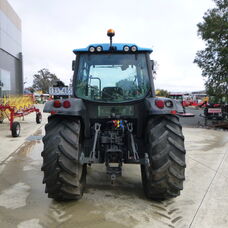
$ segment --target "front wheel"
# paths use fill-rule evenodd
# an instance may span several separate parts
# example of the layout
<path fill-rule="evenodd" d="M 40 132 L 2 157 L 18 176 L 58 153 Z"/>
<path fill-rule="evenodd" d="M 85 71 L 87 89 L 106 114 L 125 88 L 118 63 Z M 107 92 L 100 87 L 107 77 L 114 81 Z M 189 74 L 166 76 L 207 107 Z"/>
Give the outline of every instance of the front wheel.
<path fill-rule="evenodd" d="M 81 165 L 80 160 L 80 155 L 81 151 L 80 142 L 81 126 L 80 121 L 72 117 L 50 116 L 48 119 L 48 124 L 45 126 L 46 134 L 44 138 L 43 137 L 44 149 L 42 153 L 43 161 L 42 171 L 44 172 L 43 184 L 44 182 L 46 185 L 45 192 L 48 193 L 48 198 L 53 198 L 57 200 L 66 200 L 79 199 L 82 197 L 86 178 L 86 165 Z"/>
<path fill-rule="evenodd" d="M 152 118 L 148 121 L 145 138 L 146 138 L 147 151 L 149 159 L 149 165 L 141 165 L 141 169 L 142 181 L 145 194 L 148 198 L 158 200 L 162 200 L 178 196 L 183 188 L 183 183 L 185 179 L 185 158 L 184 137 L 182 133 L 182 128 L 179 122 L 179 117 L 172 115 L 166 115 L 162 116 L 156 116 Z"/>

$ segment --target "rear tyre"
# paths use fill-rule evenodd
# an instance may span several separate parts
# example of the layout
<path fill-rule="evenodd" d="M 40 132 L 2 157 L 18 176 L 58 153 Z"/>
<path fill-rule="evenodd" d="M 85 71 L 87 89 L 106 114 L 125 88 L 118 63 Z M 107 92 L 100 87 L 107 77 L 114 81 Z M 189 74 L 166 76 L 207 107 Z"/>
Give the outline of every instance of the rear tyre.
<path fill-rule="evenodd" d="M 3 123 L 4 117 L 2 115 L 0 115 L 0 124 L 2 124 Z M 1 114 L 1 113 L 0 113 Z"/>
<path fill-rule="evenodd" d="M 82 197 L 85 184 L 86 180 L 86 165 L 81 165 L 79 160 L 81 151 L 80 150 L 80 132 L 81 128 L 80 121 L 72 117 L 52 116 L 48 118 L 48 124 L 45 125 L 46 134 L 43 139 L 44 147 L 42 154 L 43 160 L 43 164 L 41 169 L 44 173 L 43 183 L 46 184 L 45 192 L 48 193 L 48 198 L 53 198 L 57 200 L 66 200 L 79 199 Z"/>
<path fill-rule="evenodd" d="M 20 123 L 18 122 L 13 122 L 11 131 L 12 137 L 18 137 L 20 134 Z"/>
<path fill-rule="evenodd" d="M 147 126 L 146 133 L 146 139 L 147 151 L 149 159 L 149 165 L 141 165 L 141 169 L 142 181 L 145 194 L 148 198 L 158 200 L 162 200 L 172 198 L 178 196 L 183 188 L 183 183 L 185 179 L 185 158 L 184 137 L 182 133 L 182 128 L 179 122 L 179 117 L 172 115 L 167 115 L 163 116 L 156 116 L 150 119 Z"/>

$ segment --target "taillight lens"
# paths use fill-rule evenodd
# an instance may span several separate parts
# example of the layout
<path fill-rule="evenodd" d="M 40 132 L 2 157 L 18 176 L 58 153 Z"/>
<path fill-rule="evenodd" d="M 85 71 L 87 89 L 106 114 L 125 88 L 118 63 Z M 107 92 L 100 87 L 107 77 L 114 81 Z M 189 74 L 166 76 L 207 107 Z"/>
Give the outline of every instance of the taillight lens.
<path fill-rule="evenodd" d="M 170 113 L 174 115 L 178 114 L 177 113 L 177 111 L 175 110 L 171 110 Z"/>
<path fill-rule="evenodd" d="M 161 109 L 164 108 L 164 101 L 162 100 L 155 100 L 155 105 L 159 108 Z"/>
<path fill-rule="evenodd" d="M 169 108 L 173 107 L 173 102 L 171 100 L 167 100 L 166 102 L 165 100 L 165 106 Z"/>
<path fill-rule="evenodd" d="M 71 105 L 70 101 L 67 100 L 63 102 L 63 107 L 66 108 L 70 108 L 71 106 Z"/>
<path fill-rule="evenodd" d="M 56 108 L 60 108 L 61 106 L 61 102 L 59 100 L 55 100 L 53 104 L 54 107 Z"/>

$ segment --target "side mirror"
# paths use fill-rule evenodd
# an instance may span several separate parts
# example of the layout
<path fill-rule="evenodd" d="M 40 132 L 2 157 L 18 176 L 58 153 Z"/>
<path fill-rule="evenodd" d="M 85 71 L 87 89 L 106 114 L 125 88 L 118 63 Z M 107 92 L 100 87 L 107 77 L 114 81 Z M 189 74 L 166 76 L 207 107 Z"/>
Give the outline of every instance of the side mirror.
<path fill-rule="evenodd" d="M 74 71 L 76 61 L 74 59 L 72 62 L 72 71 Z"/>
<path fill-rule="evenodd" d="M 151 66 L 153 72 L 154 70 L 154 64 L 155 66 L 154 60 L 149 60 L 151 61 Z"/>

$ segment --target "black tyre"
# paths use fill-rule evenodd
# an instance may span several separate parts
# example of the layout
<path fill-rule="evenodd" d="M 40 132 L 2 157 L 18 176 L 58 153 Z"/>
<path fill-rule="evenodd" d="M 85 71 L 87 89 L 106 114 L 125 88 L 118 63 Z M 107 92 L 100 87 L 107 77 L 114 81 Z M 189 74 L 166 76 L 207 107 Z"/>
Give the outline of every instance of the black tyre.
<path fill-rule="evenodd" d="M 182 133 L 182 128 L 179 122 L 179 117 L 172 115 L 166 115 L 164 116 L 156 116 L 150 119 L 148 122 L 145 138 L 146 139 L 147 151 L 149 159 L 149 166 L 141 165 L 141 170 L 143 187 L 145 193 L 148 198 L 158 200 L 162 200 L 178 196 L 183 188 L 183 183 L 185 179 L 185 158 L 184 137 Z"/>
<path fill-rule="evenodd" d="M 57 200 L 64 200 L 79 199 L 82 197 L 85 183 L 86 179 L 86 165 L 81 165 L 79 161 L 80 155 L 80 132 L 81 128 L 80 121 L 70 117 L 54 116 L 48 117 L 48 124 L 45 126 L 46 134 L 43 139 L 44 149 L 42 153 L 43 161 L 43 165 L 41 169 L 44 173 L 43 183 L 47 184 L 46 185 L 45 192 L 48 193 L 48 198 L 53 198 Z"/>
<path fill-rule="evenodd" d="M 0 115 L 0 124 L 2 124 L 3 123 L 4 117 L 2 115 Z M 1 113 L 0 113 L 1 114 Z"/>
<path fill-rule="evenodd" d="M 36 115 L 36 123 L 39 124 L 41 123 L 42 119 L 42 115 L 39 111 Z"/>
<path fill-rule="evenodd" d="M 18 122 L 13 122 L 11 130 L 12 137 L 18 137 L 20 134 L 20 123 Z"/>

